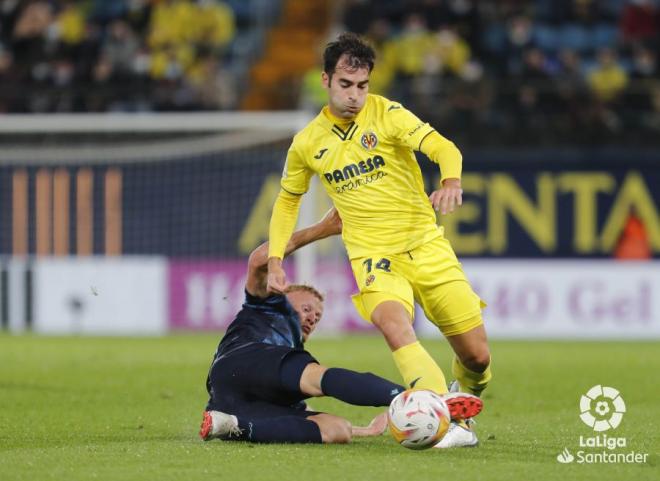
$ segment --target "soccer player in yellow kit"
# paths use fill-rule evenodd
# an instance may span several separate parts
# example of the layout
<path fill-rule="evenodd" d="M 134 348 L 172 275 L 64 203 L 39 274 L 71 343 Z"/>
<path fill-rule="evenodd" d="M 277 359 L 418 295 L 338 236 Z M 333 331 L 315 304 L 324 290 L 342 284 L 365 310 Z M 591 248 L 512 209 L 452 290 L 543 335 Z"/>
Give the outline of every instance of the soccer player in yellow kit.
<path fill-rule="evenodd" d="M 328 45 L 324 53 L 323 85 L 328 93 L 328 104 L 294 139 L 288 152 L 281 183 L 281 189 L 273 209 L 269 234 L 268 289 L 282 294 L 288 283 L 281 265 L 284 250 L 296 224 L 301 197 L 308 189 L 312 175 L 317 174 L 343 220 L 343 239 L 359 290 L 353 301 L 360 314 L 382 332 L 405 383 L 412 387 L 432 390 L 442 394 L 449 390 L 443 372 L 417 339 L 412 324 L 415 300 L 419 303 L 428 317 L 442 332 L 456 353 L 451 369 L 460 390 L 479 395 L 491 378 L 489 349 L 481 315 L 482 301 L 472 290 L 450 245 L 437 225 L 434 209 L 446 215 L 462 204 L 461 175 L 462 157 L 455 145 L 398 103 L 379 96 L 368 94 L 369 75 L 374 65 L 374 51 L 356 35 L 347 33 Z M 442 186 L 427 197 L 414 151 L 421 151 L 440 166 Z M 437 447 L 473 446 L 479 443 L 469 424 L 455 424 Z"/>

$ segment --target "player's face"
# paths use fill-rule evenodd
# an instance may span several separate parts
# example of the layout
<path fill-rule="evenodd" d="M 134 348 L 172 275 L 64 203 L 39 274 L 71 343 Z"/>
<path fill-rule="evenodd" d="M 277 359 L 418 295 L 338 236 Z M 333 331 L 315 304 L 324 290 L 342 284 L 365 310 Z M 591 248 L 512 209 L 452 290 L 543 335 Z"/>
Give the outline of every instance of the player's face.
<path fill-rule="evenodd" d="M 305 291 L 295 291 L 287 294 L 286 297 L 298 315 L 300 322 L 303 335 L 303 340 L 306 341 L 314 330 L 322 315 L 323 311 L 323 303 L 314 295 Z"/>
<path fill-rule="evenodd" d="M 324 72 L 322 75 L 323 86 L 328 92 L 328 103 L 331 113 L 337 117 L 349 120 L 355 117 L 362 109 L 366 100 L 368 92 L 369 72 L 368 68 L 357 68 L 351 65 L 345 55 L 340 57 L 334 72 L 331 76 Z"/>

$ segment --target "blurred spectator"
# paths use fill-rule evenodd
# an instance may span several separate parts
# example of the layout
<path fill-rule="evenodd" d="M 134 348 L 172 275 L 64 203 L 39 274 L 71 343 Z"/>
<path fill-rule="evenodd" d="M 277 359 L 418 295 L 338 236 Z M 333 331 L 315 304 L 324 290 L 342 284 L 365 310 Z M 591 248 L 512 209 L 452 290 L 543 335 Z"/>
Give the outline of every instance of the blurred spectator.
<path fill-rule="evenodd" d="M 16 77 L 16 70 L 13 64 L 13 57 L 11 53 L 3 48 L 0 48 L 0 91 L 9 93 L 9 95 L 0 96 L 0 113 L 5 113 L 14 110 L 12 103 L 16 97 L 16 87 L 19 83 Z"/>
<path fill-rule="evenodd" d="M 447 102 L 451 110 L 447 113 L 449 121 L 456 125 L 458 129 L 470 132 L 478 132 L 480 139 L 470 139 L 471 143 L 477 143 L 484 140 L 483 127 L 489 123 L 489 106 L 492 102 L 492 89 L 490 83 L 485 79 L 482 66 L 473 60 L 464 65 L 458 79 L 447 86 Z"/>
<path fill-rule="evenodd" d="M 625 101 L 624 103 L 627 114 L 627 120 L 630 125 L 639 128 L 643 128 L 646 121 L 647 121 L 645 113 L 654 111 L 653 99 L 654 93 L 660 84 L 660 76 L 658 75 L 657 54 L 652 49 L 641 46 L 635 48 L 630 75 L 631 83 L 625 94 Z"/>
<path fill-rule="evenodd" d="M 525 15 L 520 15 L 512 18 L 508 21 L 506 56 L 507 69 L 510 74 L 519 74 L 524 68 L 523 52 L 533 46 L 533 24 L 531 18 Z"/>
<path fill-rule="evenodd" d="M 86 20 L 80 5 L 76 5 L 73 1 L 67 1 L 64 5 L 55 20 L 53 27 L 56 32 L 55 34 L 61 42 L 67 45 L 78 45 L 83 39 L 86 28 Z"/>
<path fill-rule="evenodd" d="M 376 6 L 369 0 L 347 0 L 344 10 L 342 23 L 346 30 L 360 34 L 364 34 L 369 28 L 376 15 Z"/>
<path fill-rule="evenodd" d="M 449 9 L 446 0 L 417 0 L 412 2 L 408 2 L 410 6 L 404 6 L 401 10 L 405 13 L 414 13 L 423 18 L 427 27 L 431 30 L 435 30 L 443 24 L 447 22 L 449 17 Z"/>
<path fill-rule="evenodd" d="M 588 77 L 588 83 L 593 93 L 598 100 L 604 103 L 610 103 L 618 99 L 628 83 L 628 76 L 626 72 L 618 62 L 614 51 L 606 48 L 598 51 L 598 64 L 591 72 Z"/>
<path fill-rule="evenodd" d="M 172 44 L 155 51 L 151 53 L 150 76 L 156 80 L 175 80 L 182 77 L 187 69 L 192 66 L 194 59 L 195 52 L 190 45 L 185 43 L 178 45 Z"/>
<path fill-rule="evenodd" d="M 190 75 L 190 81 L 192 86 L 195 99 L 195 103 L 200 110 L 234 109 L 238 103 L 233 77 L 226 72 L 222 67 L 216 56 L 208 55 L 198 60 Z"/>
<path fill-rule="evenodd" d="M 125 14 L 125 18 L 135 33 L 136 32 L 144 32 L 147 30 L 150 20 L 153 6 L 151 0 L 127 0 L 128 5 Z"/>
<path fill-rule="evenodd" d="M 135 34 L 131 29 L 128 23 L 122 19 L 116 19 L 110 25 L 102 50 L 102 56 L 110 65 L 112 71 L 124 76 L 130 75 L 134 70 L 135 63 L 139 50 L 140 44 Z"/>
<path fill-rule="evenodd" d="M 226 5 L 222 3 L 218 3 L 213 0 L 197 0 L 198 5 L 194 12 L 195 18 L 194 22 L 195 28 L 191 29 L 193 33 L 192 40 L 200 47 L 219 52 L 233 39 L 236 33 L 235 20 L 232 10 Z"/>
<path fill-rule="evenodd" d="M 589 74 L 587 79 L 594 101 L 591 107 L 592 120 L 590 124 L 592 135 L 602 138 L 613 133 L 619 133 L 623 129 L 622 106 L 620 101 L 625 88 L 629 81 L 628 75 L 619 63 L 613 50 L 605 48 L 598 52 L 597 65 Z"/>
<path fill-rule="evenodd" d="M 300 101 L 297 107 L 315 113 L 319 111 L 327 102 L 327 92 L 323 87 L 321 81 L 322 69 L 318 67 L 308 70 L 302 79 Z"/>
<path fill-rule="evenodd" d="M 481 18 L 478 11 L 478 3 L 474 0 L 447 0 L 447 17 L 442 22 L 452 26 L 458 36 L 466 41 L 467 44 L 475 47 L 479 47 L 479 35 L 482 28 Z M 437 3 L 442 4 L 439 0 Z"/>
<path fill-rule="evenodd" d="M 386 18 L 381 18 L 373 21 L 365 35 L 375 50 L 376 54 L 376 67 L 370 77 L 369 86 L 372 93 L 384 95 L 389 90 L 397 70 L 397 48 L 395 43 L 392 39 L 392 31 L 391 24 Z"/>
<path fill-rule="evenodd" d="M 50 5 L 43 1 L 36 1 L 23 4 L 19 8 L 18 14 L 11 38 L 11 49 L 20 78 L 26 78 L 31 74 L 31 70 L 39 68 L 39 63 L 45 59 L 46 53 L 45 49 L 48 29 L 53 21 L 53 13 Z"/>
<path fill-rule="evenodd" d="M 431 47 L 431 54 L 435 59 L 444 72 L 456 76 L 460 76 L 471 56 L 471 51 L 469 45 L 462 38 L 458 36 L 455 30 L 446 26 L 442 26 L 434 36 L 434 43 Z"/>
<path fill-rule="evenodd" d="M 660 13 L 657 8 L 654 0 L 628 0 L 621 17 L 620 25 L 622 37 L 625 42 L 632 43 L 647 41 L 657 44 L 659 29 Z"/>
<path fill-rule="evenodd" d="M 656 135 L 660 135 L 660 85 L 656 83 L 653 87 L 650 93 L 650 110 L 645 112 L 643 115 L 643 126 L 654 132 Z"/>
<path fill-rule="evenodd" d="M 549 116 L 556 104 L 550 76 L 547 69 L 546 55 L 538 48 L 529 48 L 523 54 L 523 59 L 521 68 L 517 78 L 516 86 L 510 96 L 510 102 L 513 107 L 514 125 L 525 125 L 535 132 L 546 131 L 549 127 Z"/>
<path fill-rule="evenodd" d="M 405 77 L 411 77 L 425 73 L 435 68 L 435 64 L 428 65 L 427 62 L 432 56 L 432 51 L 434 47 L 434 39 L 427 27 L 425 19 L 419 14 L 414 13 L 407 16 L 404 21 L 400 34 L 394 39 L 396 51 L 396 57 L 398 60 L 397 68 L 399 73 Z"/>
<path fill-rule="evenodd" d="M 584 75 L 581 58 L 575 50 L 565 49 L 559 53 L 559 71 L 554 80 L 558 100 L 556 128 L 564 137 L 572 139 L 584 129 L 587 122 L 587 109 L 588 89 Z"/>

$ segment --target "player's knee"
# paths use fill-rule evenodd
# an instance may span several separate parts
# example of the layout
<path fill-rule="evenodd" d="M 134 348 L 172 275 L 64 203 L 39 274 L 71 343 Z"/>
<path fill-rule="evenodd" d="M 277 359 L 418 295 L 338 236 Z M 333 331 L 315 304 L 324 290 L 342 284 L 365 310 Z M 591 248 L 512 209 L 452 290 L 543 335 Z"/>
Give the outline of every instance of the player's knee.
<path fill-rule="evenodd" d="M 410 324 L 411 322 L 410 314 L 402 303 L 391 300 L 386 300 L 386 301 L 379 303 L 371 313 L 371 319 L 374 324 L 378 326 L 398 326 L 402 324 Z"/>
<path fill-rule="evenodd" d="M 309 363 L 304 369 L 300 379 L 300 391 L 307 396 L 319 397 L 324 395 L 321 386 L 321 381 L 324 374 L 327 369 L 327 367 L 314 363 Z"/>
<path fill-rule="evenodd" d="M 378 305 L 379 306 L 372 312 L 371 319 L 372 323 L 381 331 L 391 348 L 398 348 L 416 341 L 416 335 L 415 335 L 410 316 L 406 309 L 402 304 L 392 301 L 386 301 Z"/>
<path fill-rule="evenodd" d="M 462 364 L 468 369 L 474 372 L 483 372 L 487 369 L 490 364 L 490 355 L 489 350 L 485 349 L 464 356 L 461 360 Z"/>
<path fill-rule="evenodd" d="M 314 420 L 319 426 L 323 443 L 341 444 L 350 443 L 352 436 L 352 425 L 346 420 L 337 416 L 325 415 L 318 415 Z"/>
<path fill-rule="evenodd" d="M 350 442 L 352 438 L 352 429 L 351 424 L 347 420 L 341 419 L 337 419 L 332 425 L 330 429 L 329 438 L 330 440 L 326 442 L 341 444 L 345 444 Z"/>

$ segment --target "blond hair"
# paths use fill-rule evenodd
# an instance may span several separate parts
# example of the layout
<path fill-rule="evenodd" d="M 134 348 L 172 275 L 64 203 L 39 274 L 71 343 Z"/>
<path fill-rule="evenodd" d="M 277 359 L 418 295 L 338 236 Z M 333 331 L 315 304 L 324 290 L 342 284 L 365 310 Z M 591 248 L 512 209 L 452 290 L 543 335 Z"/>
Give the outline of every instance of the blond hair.
<path fill-rule="evenodd" d="M 313 295 L 317 298 L 322 302 L 324 301 L 324 296 L 315 288 L 311 286 L 303 284 L 292 284 L 287 287 L 284 291 L 285 295 L 292 292 L 301 291 L 309 293 Z"/>

